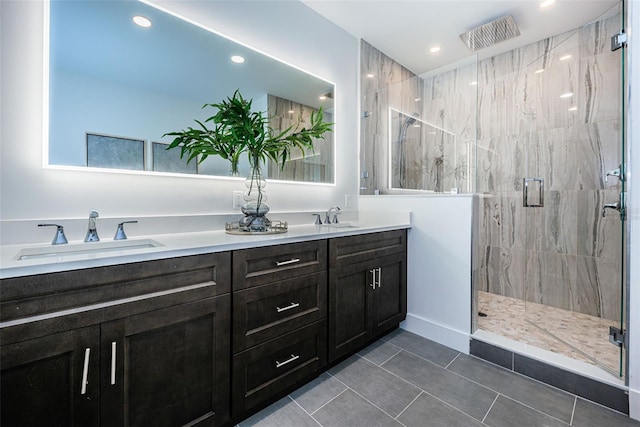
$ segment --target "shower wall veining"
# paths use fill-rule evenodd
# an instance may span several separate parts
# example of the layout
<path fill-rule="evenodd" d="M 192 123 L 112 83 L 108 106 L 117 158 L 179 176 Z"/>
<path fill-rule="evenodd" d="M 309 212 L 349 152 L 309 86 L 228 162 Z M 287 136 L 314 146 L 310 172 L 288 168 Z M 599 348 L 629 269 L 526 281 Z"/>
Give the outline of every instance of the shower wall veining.
<path fill-rule="evenodd" d="M 414 73 L 365 41 L 361 39 L 361 113 L 362 111 L 360 154 L 360 195 L 372 195 L 377 192 L 384 193 L 388 191 L 389 185 L 388 173 L 389 157 L 388 147 L 389 133 L 389 107 L 409 114 L 415 111 L 421 111 L 422 105 L 421 95 L 422 89 L 422 82 Z"/>
<path fill-rule="evenodd" d="M 621 188 L 617 178 L 605 179 L 606 172 L 618 167 L 621 161 L 620 146 L 621 89 L 619 52 L 610 52 L 609 37 L 620 30 L 620 16 L 615 16 L 573 31 L 543 40 L 480 62 L 478 69 L 478 97 L 477 192 L 484 195 L 479 205 L 480 268 L 475 275 L 477 289 L 614 320 L 620 319 L 621 259 L 621 222 L 617 212 L 609 211 L 602 217 L 603 204 L 617 201 Z M 544 208 L 523 208 L 523 181 L 524 177 L 543 178 L 545 185 Z"/>
<path fill-rule="evenodd" d="M 480 61 L 471 60 L 454 69 L 417 76 L 367 43 L 361 42 L 362 103 L 361 152 L 361 172 L 368 173 L 368 178 L 361 177 L 361 194 L 386 193 L 388 188 L 389 107 L 408 113 L 420 112 L 420 119 L 455 134 L 455 152 L 446 173 L 454 184 L 461 191 L 473 191 L 481 195 L 476 216 L 478 234 L 474 254 L 473 282 L 476 289 L 614 320 L 620 319 L 621 265 L 621 222 L 617 212 L 610 210 L 602 217 L 603 204 L 618 201 L 621 185 L 616 177 L 605 181 L 605 173 L 621 164 L 621 86 L 619 52 L 610 52 L 610 36 L 620 30 L 620 16 L 616 15 L 574 30 Z M 544 208 L 523 208 L 523 178 L 544 178 L 545 188 Z M 427 167 L 422 174 L 432 173 Z"/>

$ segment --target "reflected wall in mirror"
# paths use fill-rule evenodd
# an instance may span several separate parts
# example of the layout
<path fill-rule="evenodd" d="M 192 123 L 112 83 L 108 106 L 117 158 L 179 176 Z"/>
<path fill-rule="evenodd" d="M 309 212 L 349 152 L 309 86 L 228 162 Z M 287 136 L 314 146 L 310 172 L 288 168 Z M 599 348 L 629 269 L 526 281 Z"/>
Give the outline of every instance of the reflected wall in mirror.
<path fill-rule="evenodd" d="M 171 141 L 170 137 L 162 137 L 165 133 L 198 125 L 194 120 L 202 120 L 212 112 L 201 109 L 205 103 L 216 103 L 230 96 L 237 89 L 253 101 L 252 108 L 286 124 L 298 120 L 304 121 L 312 111 L 323 107 L 326 121 L 334 122 L 333 112 L 335 87 L 332 83 L 295 68 L 194 24 L 139 1 L 72 1 L 51 0 L 50 4 L 49 134 L 44 146 L 48 151 L 48 164 L 80 167 L 108 165 L 113 169 L 129 169 L 126 165 L 112 163 L 113 158 L 106 158 L 93 165 L 88 163 L 87 134 L 116 136 L 121 139 L 144 141 L 144 170 L 148 171 L 223 176 L 229 176 L 230 166 L 227 160 L 211 156 L 202 163 L 186 165 L 179 159 L 179 151 L 161 153 L 163 146 Z M 270 179 L 334 183 L 334 134 L 329 132 L 323 141 L 318 141 L 315 152 L 292 159 L 281 172 L 275 165 L 268 165 L 267 172 Z M 145 16 L 152 25 L 146 29 L 133 23 L 133 16 Z M 284 116 L 277 109 L 277 102 L 268 103 L 270 98 L 279 99 L 281 104 L 290 104 Z M 244 159 L 239 168 L 240 175 L 249 174 L 248 160 Z M 245 60 L 241 63 L 233 62 L 231 56 L 240 56 Z M 105 149 L 105 156 L 111 152 L 116 159 L 121 155 Z"/>
<path fill-rule="evenodd" d="M 418 113 L 407 114 L 394 109 L 389 109 L 389 151 L 390 155 L 389 174 L 390 180 L 389 189 L 414 190 L 422 190 L 438 192 L 448 191 L 456 187 L 456 172 L 457 168 L 465 165 L 458 165 L 458 149 L 455 134 L 420 119 Z"/>

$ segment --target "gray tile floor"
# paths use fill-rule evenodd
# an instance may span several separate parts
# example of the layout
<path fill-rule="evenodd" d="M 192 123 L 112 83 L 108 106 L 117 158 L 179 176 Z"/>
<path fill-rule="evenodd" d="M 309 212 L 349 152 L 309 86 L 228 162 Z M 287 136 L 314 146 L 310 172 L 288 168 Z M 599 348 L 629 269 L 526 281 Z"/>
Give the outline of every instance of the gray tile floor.
<path fill-rule="evenodd" d="M 446 427 L 469 426 L 582 426 L 607 427 L 640 426 L 640 422 L 633 421 L 626 416 L 474 357 L 468 356 L 403 330 L 397 330 L 323 374 L 315 380 L 241 423 L 240 427 L 254 426 L 263 427 L 312 427 L 442 426 Z"/>

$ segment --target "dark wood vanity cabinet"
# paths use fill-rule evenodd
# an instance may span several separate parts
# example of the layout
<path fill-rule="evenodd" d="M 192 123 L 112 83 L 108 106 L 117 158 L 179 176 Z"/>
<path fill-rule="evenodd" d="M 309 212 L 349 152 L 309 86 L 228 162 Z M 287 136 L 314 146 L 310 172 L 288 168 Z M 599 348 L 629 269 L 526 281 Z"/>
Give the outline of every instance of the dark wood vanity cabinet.
<path fill-rule="evenodd" d="M 233 294 L 232 410 L 234 419 L 239 419 L 293 387 L 315 377 L 326 364 L 327 270 L 327 240 L 320 240 L 237 251 L 233 252 L 233 269 L 234 273 Z"/>
<path fill-rule="evenodd" d="M 8 427 L 13 426 L 99 426 L 99 357 L 96 353 L 99 346 L 99 326 L 81 328 L 15 343 L 2 342 L 0 346 L 1 375 L 0 392 L 0 425 Z M 86 381 L 84 388 L 82 384 L 85 360 L 87 360 Z"/>
<path fill-rule="evenodd" d="M 219 426 L 237 422 L 318 375 L 330 363 L 353 353 L 379 335 L 397 326 L 406 316 L 406 230 L 401 230 L 248 249 L 0 280 L 0 414 L 2 426 Z"/>
<path fill-rule="evenodd" d="M 3 426 L 51 425 L 80 426 L 131 426 L 222 425 L 229 419 L 230 371 L 229 361 L 230 347 L 230 253 L 222 253 L 180 258 L 3 280 L 0 284 L 4 319 L 0 324 L 1 390 L 1 420 Z M 58 294 L 37 295 L 46 284 L 57 288 Z M 30 315 L 22 318 L 16 315 L 24 307 Z"/>
<path fill-rule="evenodd" d="M 400 230 L 331 239 L 329 243 L 329 307 L 328 358 L 330 363 L 350 354 L 381 334 L 396 327 L 406 316 L 406 231 Z"/>

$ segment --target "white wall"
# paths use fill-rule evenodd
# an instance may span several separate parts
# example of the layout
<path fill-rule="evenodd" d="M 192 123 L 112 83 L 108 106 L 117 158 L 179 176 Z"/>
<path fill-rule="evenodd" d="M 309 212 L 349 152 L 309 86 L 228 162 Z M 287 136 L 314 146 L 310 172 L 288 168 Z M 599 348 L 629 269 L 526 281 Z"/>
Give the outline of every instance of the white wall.
<path fill-rule="evenodd" d="M 362 211 L 410 211 L 412 228 L 408 231 L 408 254 L 407 277 L 408 281 L 407 302 L 407 320 L 401 324 L 402 328 L 465 353 L 469 354 L 469 339 L 471 327 L 471 310 L 472 288 L 471 278 L 472 266 L 471 252 L 472 238 L 473 196 L 469 194 L 452 195 L 442 194 L 430 195 L 404 195 L 360 196 L 359 206 Z"/>
<path fill-rule="evenodd" d="M 238 180 L 189 177 L 150 176 L 127 173 L 92 172 L 42 168 L 42 136 L 46 118 L 43 114 L 43 27 L 44 7 L 42 1 L 3 0 L 0 7 L 0 49 L 1 61 L 0 84 L 0 220 L 85 218 L 91 208 L 99 210 L 102 217 L 132 217 L 150 215 L 208 214 L 231 212 L 232 190 L 244 190 L 244 183 Z M 308 185 L 271 182 L 268 187 L 270 205 L 274 212 L 326 210 L 330 205 L 343 204 L 345 194 L 357 194 L 358 41 L 299 2 L 227 1 L 175 1 L 156 1 L 162 6 L 336 84 L 336 185 Z"/>

